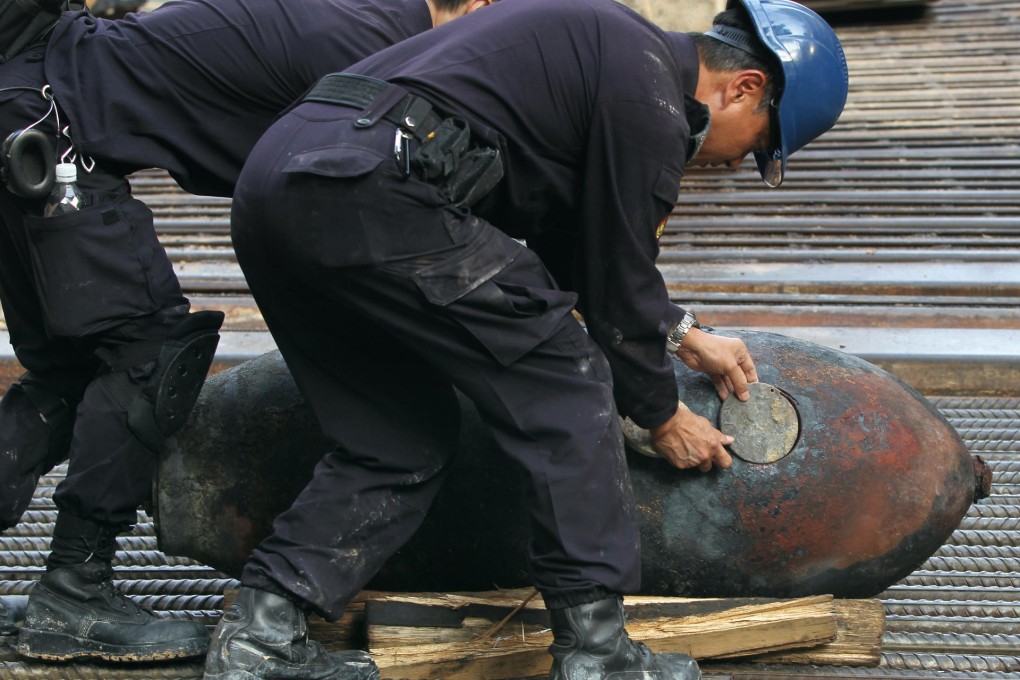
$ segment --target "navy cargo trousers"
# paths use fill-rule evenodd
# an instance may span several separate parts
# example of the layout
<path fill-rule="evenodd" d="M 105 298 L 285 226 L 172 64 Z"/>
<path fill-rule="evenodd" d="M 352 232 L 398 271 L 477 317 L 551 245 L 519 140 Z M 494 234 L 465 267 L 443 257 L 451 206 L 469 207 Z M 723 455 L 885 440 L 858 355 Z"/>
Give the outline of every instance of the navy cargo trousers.
<path fill-rule="evenodd" d="M 171 264 L 154 231 L 152 211 L 132 196 L 125 177 L 97 166 L 88 173 L 79 162 L 79 182 L 89 207 L 76 214 L 51 218 L 41 218 L 42 201 L 23 199 L 0 185 L 0 299 L 15 355 L 26 373 L 4 391 L 0 409 L 0 529 L 16 525 L 31 500 L 39 476 L 70 456 L 67 475 L 53 495 L 58 508 L 80 518 L 111 525 L 134 524 L 138 507 L 150 498 L 156 456 L 129 431 L 123 394 L 124 380 L 141 390 L 154 371 L 154 362 L 114 371 L 95 353 L 162 338 L 190 311 Z M 0 65 L 0 139 L 29 126 L 55 136 L 57 122 L 67 123 L 44 94 L 43 46 L 34 47 Z"/>
<path fill-rule="evenodd" d="M 258 144 L 239 181 L 231 218 L 234 247 L 253 294 L 297 384 L 335 448 L 324 455 L 308 485 L 249 558 L 241 583 L 298 598 L 329 619 L 338 618 L 349 600 L 418 528 L 438 489 L 456 444 L 459 413 L 454 387 L 473 401 L 501 450 L 524 468 L 532 531 L 528 565 L 549 607 L 568 606 L 639 588 L 639 536 L 607 360 L 572 315 L 576 295 L 558 289 L 536 254 L 469 211 L 450 205 L 439 188 L 402 172 L 393 155 L 395 127 L 384 120 L 366 130 L 353 127 L 354 109 L 324 104 L 302 105 L 282 118 Z"/>

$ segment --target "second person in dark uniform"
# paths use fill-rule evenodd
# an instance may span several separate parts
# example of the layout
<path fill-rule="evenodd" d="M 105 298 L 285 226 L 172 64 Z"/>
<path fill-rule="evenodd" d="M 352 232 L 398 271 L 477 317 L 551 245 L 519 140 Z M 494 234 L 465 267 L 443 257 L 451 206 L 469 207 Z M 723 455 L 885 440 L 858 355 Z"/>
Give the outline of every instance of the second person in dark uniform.
<path fill-rule="evenodd" d="M 17 178 L 10 163 L 0 193 L 0 297 L 14 353 L 27 372 L 5 391 L 0 408 L 0 529 L 15 525 L 30 502 L 39 476 L 69 457 L 68 473 L 53 495 L 58 512 L 46 573 L 30 596 L 17 647 L 24 655 L 56 660 L 93 657 L 125 662 L 203 655 L 209 638 L 198 623 L 155 618 L 112 585 L 112 564 L 117 536 L 135 524 L 138 507 L 150 498 L 155 456 L 165 436 L 188 415 L 184 386 L 194 398 L 206 374 L 222 313 L 193 310 L 155 233 L 151 209 L 133 196 L 125 175 L 146 168 L 165 168 L 188 192 L 229 197 L 248 152 L 281 111 L 322 76 L 489 2 L 482 0 L 178 0 L 149 13 L 109 22 L 82 11 L 64 13 L 47 32 L 0 65 L 0 138 L 31 161 L 39 145 L 51 144 L 48 152 L 75 163 L 88 208 L 71 216 L 43 218 L 39 174 Z M 201 364 L 170 365 L 200 349 Z"/>

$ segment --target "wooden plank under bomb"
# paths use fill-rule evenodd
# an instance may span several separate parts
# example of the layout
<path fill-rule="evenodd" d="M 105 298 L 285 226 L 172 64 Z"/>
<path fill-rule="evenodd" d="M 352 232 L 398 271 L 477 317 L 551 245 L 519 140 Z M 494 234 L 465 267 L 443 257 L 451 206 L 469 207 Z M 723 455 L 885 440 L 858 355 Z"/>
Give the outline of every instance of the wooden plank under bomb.
<path fill-rule="evenodd" d="M 785 600 L 764 598 L 720 599 L 695 599 L 639 596 L 624 598 L 630 636 L 647 644 L 654 652 L 680 652 L 702 659 L 746 659 L 772 650 L 769 659 L 789 663 L 877 665 L 882 629 L 881 603 L 876 600 L 836 601 L 826 595 Z M 467 680 L 529 677 L 548 673 L 551 661 L 546 649 L 552 641 L 547 613 L 538 597 L 520 606 L 527 597 L 523 590 L 496 593 L 428 594 L 375 594 L 366 601 L 369 648 L 384 678 Z M 860 609 L 879 613 L 879 620 L 856 617 Z M 792 650 L 789 657 L 780 656 L 782 650 Z"/>

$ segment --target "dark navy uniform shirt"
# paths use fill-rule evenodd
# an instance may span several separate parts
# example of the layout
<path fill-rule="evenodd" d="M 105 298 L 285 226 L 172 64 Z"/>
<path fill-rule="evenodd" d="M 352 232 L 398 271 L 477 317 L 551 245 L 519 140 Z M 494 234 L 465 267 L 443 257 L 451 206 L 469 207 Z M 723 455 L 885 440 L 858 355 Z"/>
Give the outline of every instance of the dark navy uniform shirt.
<path fill-rule="evenodd" d="M 128 173 L 145 168 L 165 168 L 188 192 L 230 196 L 243 163 L 257 140 L 283 110 L 325 73 L 342 70 L 363 57 L 433 27 L 426 0 L 179 0 L 165 4 L 151 13 L 133 14 L 120 21 L 97 19 L 80 12 L 65 15 L 58 23 L 46 49 L 46 77 L 64 114 L 70 119 L 72 138 L 79 149 L 103 164 L 105 170 Z"/>
<path fill-rule="evenodd" d="M 691 140 L 687 109 L 704 110 L 692 99 L 698 76 L 698 54 L 688 35 L 663 32 L 614 0 L 505 0 L 364 59 L 348 71 L 395 82 L 431 101 L 442 114 L 464 117 L 481 139 L 501 147 L 506 173 L 498 188 L 475 207 L 477 213 L 511 236 L 528 240 L 564 287 L 579 293 L 578 307 L 591 334 L 611 361 L 619 410 L 647 428 L 664 423 L 677 409 L 677 393 L 672 364 L 664 349 L 668 324 L 678 321 L 684 312 L 669 302 L 664 282 L 654 263 L 658 252 L 657 230 L 677 200 Z"/>

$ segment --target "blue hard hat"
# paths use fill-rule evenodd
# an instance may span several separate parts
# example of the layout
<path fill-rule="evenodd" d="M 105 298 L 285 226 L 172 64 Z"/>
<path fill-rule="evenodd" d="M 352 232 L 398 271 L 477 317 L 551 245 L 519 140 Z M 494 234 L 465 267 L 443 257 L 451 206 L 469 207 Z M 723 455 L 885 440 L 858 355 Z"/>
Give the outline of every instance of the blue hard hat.
<path fill-rule="evenodd" d="M 767 151 L 755 151 L 755 158 L 763 181 L 770 187 L 777 187 L 783 181 L 788 157 L 833 126 L 841 114 L 847 98 L 849 81 L 846 59 L 840 42 L 831 27 L 817 13 L 792 0 L 729 0 L 728 7 L 742 6 L 748 12 L 760 41 L 780 61 L 782 80 L 777 101 L 772 104 L 772 148 Z"/>

